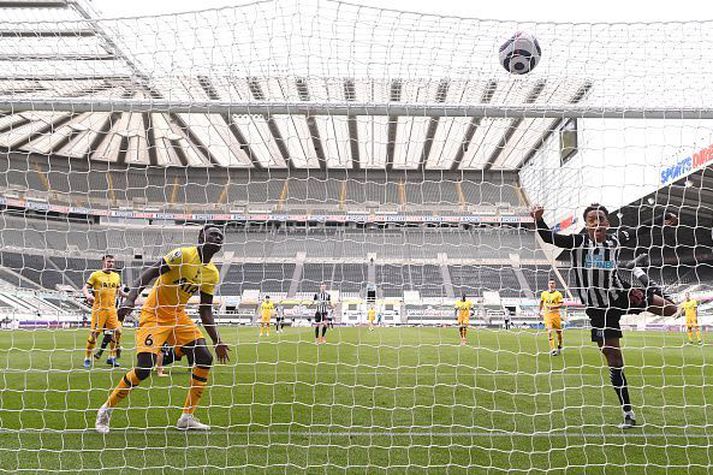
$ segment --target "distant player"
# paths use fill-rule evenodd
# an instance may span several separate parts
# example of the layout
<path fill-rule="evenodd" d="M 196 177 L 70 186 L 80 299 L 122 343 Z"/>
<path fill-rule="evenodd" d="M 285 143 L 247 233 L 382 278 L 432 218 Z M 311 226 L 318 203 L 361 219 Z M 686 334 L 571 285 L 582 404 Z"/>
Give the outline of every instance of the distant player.
<path fill-rule="evenodd" d="M 88 303 L 92 305 L 92 312 L 90 332 L 87 342 L 84 363 L 84 368 L 90 368 L 92 352 L 96 344 L 97 338 L 100 334 L 104 334 L 100 348 L 94 355 L 94 359 L 99 359 L 107 346 L 111 343 L 110 355 L 106 362 L 109 366 L 116 367 L 120 366 L 118 360 L 120 353 L 121 326 L 117 314 L 116 304 L 117 294 L 123 297 L 127 296 L 122 289 L 121 278 L 118 273 L 114 272 L 115 264 L 114 256 L 106 254 L 102 259 L 102 270 L 93 272 L 82 288 L 82 292 Z"/>
<path fill-rule="evenodd" d="M 284 312 L 284 307 L 281 303 L 276 306 L 275 319 L 276 317 L 275 326 L 276 333 L 284 333 L 284 321 L 285 317 Z"/>
<path fill-rule="evenodd" d="M 369 331 L 373 331 L 374 329 L 374 324 L 376 317 L 376 311 L 373 305 L 370 305 L 367 312 L 367 318 L 369 327 Z"/>
<path fill-rule="evenodd" d="M 473 305 L 472 301 L 468 300 L 464 292 L 460 300 L 456 301 L 455 306 L 456 317 L 460 338 L 460 345 L 467 345 L 467 333 L 472 309 Z"/>
<path fill-rule="evenodd" d="M 700 328 L 698 322 L 698 309 L 699 301 L 690 298 L 690 292 L 685 292 L 685 300 L 679 307 L 677 315 L 678 318 L 681 314 L 685 314 L 688 339 L 689 344 L 694 344 L 693 337 L 695 331 L 697 338 L 697 344 L 702 345 L 703 343 Z"/>
<path fill-rule="evenodd" d="M 576 278 L 575 288 L 586 308 L 586 313 L 590 320 L 592 341 L 597 343 L 609 366 L 610 378 L 624 413 L 624 422 L 619 426 L 625 430 L 636 425 L 628 390 L 628 384 L 624 374 L 624 364 L 620 341 L 623 335 L 620 326 L 620 318 L 626 314 L 637 314 L 646 310 L 660 316 L 672 316 L 678 311 L 674 304 L 652 289 L 643 290 L 633 287 L 619 277 L 619 253 L 623 246 L 635 247 L 638 231 L 654 227 L 675 226 L 679 220 L 674 214 L 666 213 L 656 216 L 636 230 L 620 227 L 616 233 L 609 234 L 608 210 L 595 202 L 583 211 L 584 233 L 569 235 L 561 234 L 551 231 L 543 219 L 544 208 L 536 206 L 532 212 L 537 231 L 543 241 L 571 251 L 571 262 Z"/>
<path fill-rule="evenodd" d="M 160 351 L 156 356 L 156 361 L 155 368 L 157 376 L 162 377 L 168 377 L 165 371 L 165 367 L 176 361 L 180 361 L 183 355 L 180 348 L 176 348 L 172 342 L 170 337 L 169 340 L 163 344 Z"/>
<path fill-rule="evenodd" d="M 315 344 L 321 344 L 326 343 L 326 335 L 328 322 L 327 321 L 328 316 L 332 308 L 331 296 L 326 290 L 326 285 L 324 282 L 320 284 L 320 291 L 314 295 L 313 301 L 314 301 L 316 307 L 315 312 Z M 320 328 L 321 330 L 321 337 L 320 334 Z"/>
<path fill-rule="evenodd" d="M 541 293 L 540 304 L 539 306 L 540 314 L 543 318 L 547 332 L 551 355 L 559 355 L 562 349 L 563 339 L 561 317 L 560 311 L 563 301 L 563 296 L 556 288 L 556 283 L 554 279 L 550 279 L 548 283 L 548 290 Z M 553 332 L 556 332 L 557 338 L 557 346 L 555 347 Z"/>
<path fill-rule="evenodd" d="M 259 336 L 263 336 L 264 332 L 268 337 L 270 334 L 270 322 L 274 312 L 275 312 L 275 305 L 270 299 L 269 295 L 266 295 L 260 307 L 260 327 Z"/>
<path fill-rule="evenodd" d="M 185 313 L 185 307 L 191 297 L 196 293 L 200 294 L 199 314 L 205 328 L 213 342 L 218 362 L 228 362 L 228 347 L 221 339 L 213 315 L 213 295 L 219 280 L 219 272 L 210 259 L 222 248 L 224 237 L 222 229 L 215 225 L 206 225 L 199 231 L 198 246 L 178 248 L 170 252 L 158 262 L 143 272 L 117 314 L 121 320 L 131 313 L 142 290 L 152 282 L 156 281 L 142 308 L 136 335 L 137 366 L 125 375 L 98 412 L 95 427 L 98 432 L 104 434 L 109 433 L 109 424 L 112 411 L 130 392 L 133 388 L 150 376 L 157 355 L 167 341 L 174 344 L 182 354 L 186 355 L 192 368 L 191 383 L 177 427 L 181 430 L 209 430 L 209 426 L 199 422 L 194 413 L 205 389 L 213 361 L 213 357 L 199 328 Z"/>

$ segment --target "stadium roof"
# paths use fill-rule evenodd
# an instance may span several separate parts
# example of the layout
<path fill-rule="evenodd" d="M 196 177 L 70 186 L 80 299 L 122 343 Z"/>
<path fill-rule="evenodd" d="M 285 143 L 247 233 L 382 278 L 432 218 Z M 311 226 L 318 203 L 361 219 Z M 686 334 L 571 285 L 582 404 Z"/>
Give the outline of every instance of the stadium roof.
<path fill-rule="evenodd" d="M 546 137 L 558 128 L 563 118 L 482 118 L 463 115 L 432 117 L 418 112 L 421 104 L 521 106 L 561 106 L 605 100 L 621 105 L 611 88 L 627 92 L 634 107 L 657 92 L 642 85 L 648 63 L 638 64 L 627 46 L 602 52 L 595 48 L 586 58 L 562 48 L 575 47 L 576 25 L 568 34 L 561 24 L 543 26 L 537 36 L 560 54 L 547 56 L 534 72 L 519 78 L 504 72 L 495 59 L 498 43 L 520 25 L 395 12 L 332 2 L 262 2 L 231 8 L 157 17 L 99 20 L 89 4 L 81 0 L 13 0 L 0 2 L 0 65 L 0 101 L 33 100 L 38 110 L 5 111 L 0 118 L 0 147 L 8 150 L 137 165 L 255 168 L 264 169 L 335 169 L 516 170 L 531 157 Z M 250 114 L 134 111 L 121 105 L 126 100 L 221 102 L 235 105 L 307 102 L 321 104 L 321 111 L 308 115 L 296 113 Z M 330 114 L 330 106 L 348 103 L 393 105 L 397 115 Z M 85 98 L 112 107 L 101 111 L 53 108 L 53 100 Z M 632 40 L 645 33 L 623 30 L 618 26 L 604 31 L 610 37 Z M 615 70 L 595 78 L 604 54 Z M 641 73 L 631 76 L 628 64 Z M 675 34 L 662 27 L 663 34 Z"/>

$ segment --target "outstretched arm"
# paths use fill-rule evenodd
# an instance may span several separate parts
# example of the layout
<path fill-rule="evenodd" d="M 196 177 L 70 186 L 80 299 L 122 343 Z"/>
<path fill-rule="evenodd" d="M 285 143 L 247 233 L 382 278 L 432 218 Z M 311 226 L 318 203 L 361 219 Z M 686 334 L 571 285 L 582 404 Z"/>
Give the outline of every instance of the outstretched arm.
<path fill-rule="evenodd" d="M 161 260 L 143 271 L 138 280 L 134 284 L 122 304 L 118 311 L 118 317 L 121 322 L 134 310 L 136 300 L 141 293 L 150 283 L 161 275 L 169 271 L 170 268 L 163 258 Z"/>
<path fill-rule="evenodd" d="M 585 238 L 581 235 L 576 234 L 572 235 L 567 235 L 561 234 L 551 231 L 543 219 L 544 210 L 541 206 L 537 206 L 531 211 L 531 215 L 534 219 L 536 223 L 536 228 L 538 233 L 544 242 L 555 245 L 557 247 L 567 249 L 572 249 L 582 245 Z"/>

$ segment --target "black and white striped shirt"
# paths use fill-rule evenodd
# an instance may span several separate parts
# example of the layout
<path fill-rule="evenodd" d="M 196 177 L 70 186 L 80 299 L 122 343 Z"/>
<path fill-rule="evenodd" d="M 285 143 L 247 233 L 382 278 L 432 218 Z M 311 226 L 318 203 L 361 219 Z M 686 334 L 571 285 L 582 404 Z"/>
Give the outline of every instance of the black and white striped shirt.
<path fill-rule="evenodd" d="M 616 233 L 608 235 L 604 242 L 598 243 L 591 239 L 588 234 L 563 235 L 550 231 L 543 220 L 538 220 L 537 225 L 537 230 L 543 241 L 558 247 L 571 250 L 571 260 L 572 268 L 575 274 L 575 289 L 583 304 L 590 308 L 598 308 L 602 309 L 610 307 L 611 303 L 632 287 L 629 283 L 621 279 L 618 268 L 620 251 L 623 246 L 630 247 L 632 242 L 636 239 L 636 231 L 625 228 L 619 228 Z"/>
<path fill-rule="evenodd" d="M 327 314 L 331 307 L 331 296 L 326 292 L 319 292 L 314 295 L 314 300 L 316 303 L 316 312 L 323 314 Z"/>

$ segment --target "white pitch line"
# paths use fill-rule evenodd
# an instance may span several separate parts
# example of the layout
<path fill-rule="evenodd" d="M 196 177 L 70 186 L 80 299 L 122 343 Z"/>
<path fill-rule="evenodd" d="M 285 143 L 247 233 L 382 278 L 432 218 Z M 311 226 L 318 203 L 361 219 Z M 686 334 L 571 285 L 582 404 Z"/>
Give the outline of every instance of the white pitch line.
<path fill-rule="evenodd" d="M 541 438 L 545 439 L 556 438 L 593 438 L 597 439 L 618 438 L 636 438 L 666 440 L 674 439 L 713 440 L 713 434 L 680 434 L 642 433 L 635 429 L 620 433 L 586 433 L 582 432 L 522 433 L 492 432 L 482 431 L 444 432 L 413 431 L 405 432 L 383 431 L 345 431 L 339 432 L 298 430 L 294 431 L 252 431 L 234 430 L 227 428 L 213 428 L 206 434 L 222 434 L 226 433 L 242 435 L 247 437 L 262 436 L 319 437 L 419 437 L 442 438 L 472 437 L 479 438 Z M 95 433 L 93 429 L 26 429 L 20 430 L 0 429 L 0 435 L 7 434 L 90 434 Z M 112 429 L 112 433 L 137 434 L 164 434 L 169 433 L 184 434 L 171 426 L 164 429 L 154 428 L 145 429 L 137 428 L 122 428 Z M 195 436 L 202 434 L 193 432 Z"/>

